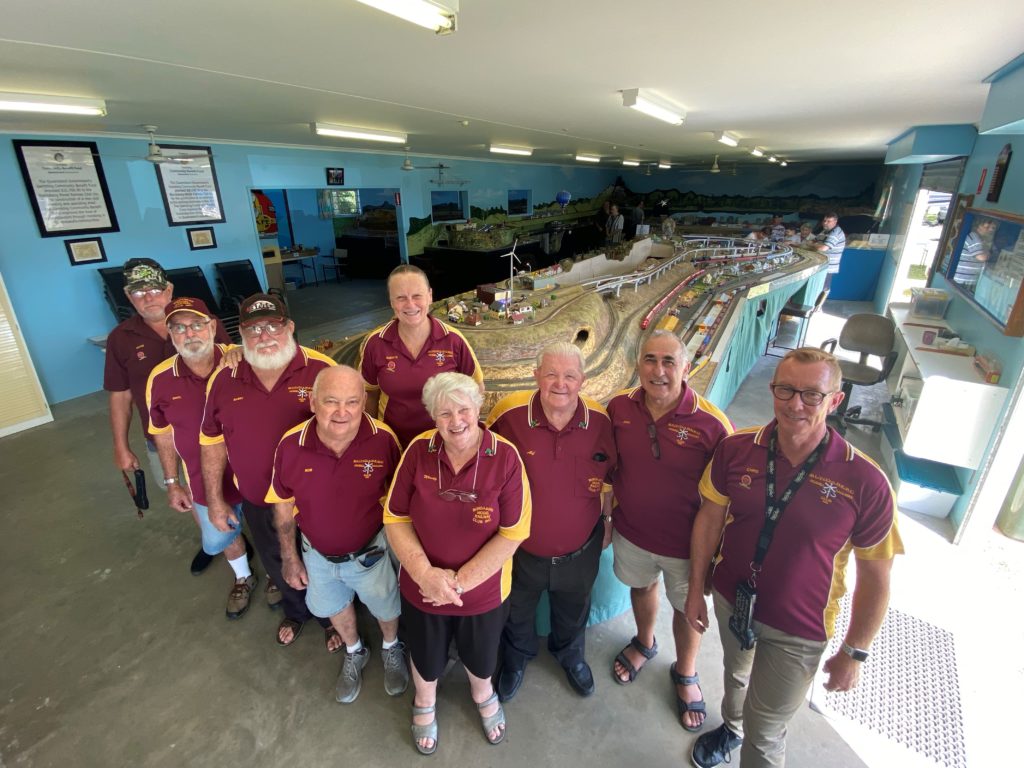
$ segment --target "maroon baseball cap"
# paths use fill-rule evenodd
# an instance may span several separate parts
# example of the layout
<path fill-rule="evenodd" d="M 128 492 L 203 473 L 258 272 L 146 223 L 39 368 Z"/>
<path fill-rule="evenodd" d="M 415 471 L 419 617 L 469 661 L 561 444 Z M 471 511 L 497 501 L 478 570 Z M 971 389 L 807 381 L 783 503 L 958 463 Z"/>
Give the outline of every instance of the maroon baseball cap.
<path fill-rule="evenodd" d="M 212 314 L 205 303 L 199 299 L 187 297 L 179 297 L 170 302 L 165 308 L 165 319 L 169 319 L 174 314 L 180 312 L 190 312 L 198 315 L 206 319 L 212 319 Z"/>
<path fill-rule="evenodd" d="M 288 319 L 289 315 L 287 307 L 281 299 L 269 294 L 259 293 L 249 297 L 241 303 L 239 315 L 239 323 L 243 324 L 258 319 L 269 318 Z"/>

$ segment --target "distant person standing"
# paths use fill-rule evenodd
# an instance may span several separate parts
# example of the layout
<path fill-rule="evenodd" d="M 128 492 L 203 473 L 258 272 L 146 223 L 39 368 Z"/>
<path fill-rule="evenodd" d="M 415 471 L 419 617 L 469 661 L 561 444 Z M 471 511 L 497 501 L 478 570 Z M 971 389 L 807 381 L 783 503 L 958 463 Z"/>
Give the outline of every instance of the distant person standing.
<path fill-rule="evenodd" d="M 822 221 L 822 231 L 817 237 L 815 249 L 828 257 L 828 267 L 824 289 L 829 290 L 834 275 L 840 271 L 841 258 L 846 245 L 845 233 L 838 225 L 838 215 L 834 212 L 827 212 Z"/>
<path fill-rule="evenodd" d="M 997 226 L 994 220 L 987 218 L 980 218 L 966 238 L 958 259 L 953 279 L 954 282 L 971 291 L 975 289 L 981 273 L 990 257 L 990 247 L 987 243 L 991 238 Z"/>
<path fill-rule="evenodd" d="M 786 236 L 786 228 L 783 223 L 782 216 L 778 214 L 773 214 L 772 219 L 769 238 L 772 243 L 780 243 L 784 241 Z"/>
<path fill-rule="evenodd" d="M 637 234 L 638 228 L 644 224 L 645 220 L 645 212 L 643 200 L 641 198 L 637 203 L 632 212 L 632 234 L 634 238 Z"/>
<path fill-rule="evenodd" d="M 619 212 L 618 205 L 612 205 L 607 220 L 605 229 L 606 237 L 606 242 L 614 244 L 621 242 L 623 233 L 624 223 L 624 217 Z"/>

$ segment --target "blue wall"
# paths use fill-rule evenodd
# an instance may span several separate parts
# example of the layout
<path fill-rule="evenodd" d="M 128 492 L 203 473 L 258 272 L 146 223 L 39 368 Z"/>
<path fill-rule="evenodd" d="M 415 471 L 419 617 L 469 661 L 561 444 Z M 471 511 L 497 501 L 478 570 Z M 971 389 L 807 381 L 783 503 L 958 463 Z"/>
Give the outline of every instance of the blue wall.
<path fill-rule="evenodd" d="M 226 222 L 215 225 L 217 249 L 189 251 L 184 227 L 168 227 L 153 165 L 142 160 L 147 151 L 146 140 L 73 136 L 7 135 L 0 146 L 0 189 L 4 189 L 4 203 L 0 208 L 0 269 L 47 398 L 51 404 L 95 391 L 102 387 L 103 354 L 86 339 L 108 333 L 115 320 L 103 299 L 98 267 L 118 266 L 137 255 L 155 258 L 168 269 L 200 264 L 214 286 L 212 263 L 250 257 L 263 272 L 250 195 L 251 188 L 296 190 L 309 190 L 323 187 L 325 167 L 345 167 L 348 188 L 399 188 L 403 199 L 403 230 L 408 229 L 408 217 L 430 216 L 429 195 L 436 172 L 400 170 L 402 154 L 306 150 L 230 144 L 212 144 Z M 70 267 L 62 237 L 40 238 L 11 142 L 13 138 L 97 141 L 121 231 L 102 235 L 108 263 Z M 615 174 L 610 169 L 535 165 L 445 159 L 452 176 L 466 178 L 472 204 L 506 204 L 508 188 L 532 189 L 535 202 L 553 200 L 559 189 L 568 189 L 575 198 L 596 196 L 610 184 Z M 441 159 L 416 157 L 416 165 L 437 164 Z M 308 246 L 314 238 L 296 235 Z M 309 210 L 316 216 L 315 197 Z"/>

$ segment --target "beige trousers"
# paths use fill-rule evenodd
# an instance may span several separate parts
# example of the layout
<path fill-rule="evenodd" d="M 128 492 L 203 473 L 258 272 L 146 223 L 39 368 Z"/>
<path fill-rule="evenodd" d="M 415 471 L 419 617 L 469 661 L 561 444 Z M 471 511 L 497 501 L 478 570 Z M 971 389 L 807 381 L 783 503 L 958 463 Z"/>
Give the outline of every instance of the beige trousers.
<path fill-rule="evenodd" d="M 758 639 L 754 649 L 744 652 L 729 628 L 729 620 L 733 611 L 732 603 L 715 590 L 713 601 L 723 648 L 724 676 L 724 695 L 721 708 L 723 720 L 730 730 L 744 737 L 740 755 L 743 768 L 756 768 L 785 765 L 786 725 L 803 702 L 817 670 L 827 642 L 807 640 L 787 634 L 755 621 L 754 629 Z"/>

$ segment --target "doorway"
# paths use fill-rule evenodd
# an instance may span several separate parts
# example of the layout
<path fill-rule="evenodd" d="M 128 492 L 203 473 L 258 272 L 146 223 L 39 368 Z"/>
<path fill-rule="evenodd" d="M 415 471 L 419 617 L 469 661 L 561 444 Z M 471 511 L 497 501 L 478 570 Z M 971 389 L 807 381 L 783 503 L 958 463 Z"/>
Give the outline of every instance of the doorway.
<path fill-rule="evenodd" d="M 950 193 L 922 188 L 918 191 L 911 216 L 911 220 L 900 257 L 888 302 L 910 302 L 911 288 L 926 287 L 930 269 L 934 262 L 939 241 L 951 197 Z"/>

